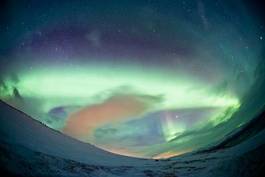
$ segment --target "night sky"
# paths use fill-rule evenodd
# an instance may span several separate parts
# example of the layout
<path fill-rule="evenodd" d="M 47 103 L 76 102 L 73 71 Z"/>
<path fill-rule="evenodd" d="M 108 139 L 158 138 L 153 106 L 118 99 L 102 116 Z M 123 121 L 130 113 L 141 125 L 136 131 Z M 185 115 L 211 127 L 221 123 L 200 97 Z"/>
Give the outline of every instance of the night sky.
<path fill-rule="evenodd" d="M 2 3 L 0 17 L 0 98 L 50 127 L 77 139 L 90 143 L 112 152 L 130 156 L 154 158 L 167 157 L 192 151 L 220 140 L 232 130 L 243 125 L 243 120 L 231 125 L 228 121 L 240 107 L 241 101 L 254 83 L 255 68 L 258 64 L 264 42 L 264 26 L 258 16 L 246 1 L 179 0 L 175 1 L 61 1 L 25 1 L 7 1 Z"/>

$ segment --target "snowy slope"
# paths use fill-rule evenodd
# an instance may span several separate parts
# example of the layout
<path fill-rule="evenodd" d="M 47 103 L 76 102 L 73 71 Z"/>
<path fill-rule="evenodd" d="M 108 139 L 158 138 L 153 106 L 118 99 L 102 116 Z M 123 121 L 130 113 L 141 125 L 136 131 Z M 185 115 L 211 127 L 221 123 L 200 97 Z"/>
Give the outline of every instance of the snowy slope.
<path fill-rule="evenodd" d="M 96 147 L 79 141 L 55 131 L 49 128 L 19 111 L 1 101 L 0 104 L 0 140 L 7 142 L 11 144 L 20 145 L 30 149 L 34 151 L 41 152 L 47 154 L 77 161 L 89 164 L 93 164 L 113 166 L 128 165 L 136 165 L 146 163 L 144 162 L 152 163 L 152 161 L 148 161 L 143 159 L 139 159 L 122 156 L 113 154 L 100 149 Z"/>
<path fill-rule="evenodd" d="M 45 176 L 63 176 L 67 177 L 71 176 L 94 177 L 112 177 L 116 176 L 137 177 L 141 177 L 145 176 L 146 170 L 140 167 L 137 168 L 132 166 L 107 166 L 91 164 L 86 164 L 70 160 L 52 156 L 42 153 L 33 151 L 20 145 L 14 146 L 10 144 L 1 142 L 0 147 L 0 152 L 1 156 L 0 161 L 0 174 L 4 174 L 10 176 L 34 176 L 38 177 Z"/>
<path fill-rule="evenodd" d="M 15 176 L 76 176 L 99 177 L 190 177 L 232 177 L 236 176 L 243 177 L 247 177 L 258 176 L 265 166 L 264 160 L 265 158 L 265 129 L 259 127 L 257 132 L 243 141 L 234 144 L 230 147 L 220 147 L 210 151 L 190 153 L 173 158 L 155 161 L 132 158 L 116 155 L 106 152 L 95 147 L 78 141 L 59 133 L 28 117 L 24 114 L 1 102 L 0 107 L 0 173 L 8 173 Z M 255 125 L 247 128 L 243 133 L 247 134 L 257 129 Z M 235 139 L 231 138 L 229 142 L 237 141 L 238 134 Z M 264 119 L 264 114 L 262 114 L 256 119 Z"/>

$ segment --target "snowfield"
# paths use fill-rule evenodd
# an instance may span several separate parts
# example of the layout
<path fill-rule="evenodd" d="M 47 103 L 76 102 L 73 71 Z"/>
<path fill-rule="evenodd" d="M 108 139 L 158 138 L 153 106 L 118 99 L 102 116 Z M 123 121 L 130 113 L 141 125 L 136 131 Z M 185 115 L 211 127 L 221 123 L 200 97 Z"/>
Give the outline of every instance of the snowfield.
<path fill-rule="evenodd" d="M 96 147 L 79 141 L 53 130 L 38 122 L 3 102 L 0 102 L 0 152 L 1 174 L 7 174 L 11 176 L 65 176 L 110 177 L 233 177 L 237 176 L 241 177 L 258 176 L 264 168 L 265 150 L 265 124 L 257 129 L 256 123 L 251 126 L 246 126 L 245 131 L 241 131 L 241 136 L 230 137 L 229 143 L 234 142 L 232 146 L 218 146 L 192 153 L 185 154 L 177 157 L 163 160 L 152 160 L 132 158 L 114 154 L 107 152 Z M 264 117 L 262 113 L 257 119 L 259 123 L 263 123 Z M 249 136 L 244 136 L 251 132 L 256 132 Z M 239 141 L 238 138 L 247 137 L 243 140 Z"/>

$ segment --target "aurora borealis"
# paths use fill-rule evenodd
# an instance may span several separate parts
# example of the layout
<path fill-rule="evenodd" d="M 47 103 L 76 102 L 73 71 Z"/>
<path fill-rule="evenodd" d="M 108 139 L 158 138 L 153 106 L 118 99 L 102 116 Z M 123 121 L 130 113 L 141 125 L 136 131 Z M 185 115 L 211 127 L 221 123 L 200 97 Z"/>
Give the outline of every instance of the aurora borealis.
<path fill-rule="evenodd" d="M 102 69 L 93 70 L 94 67 L 87 66 L 82 71 L 81 67 L 77 67 L 77 70 L 62 68 L 55 68 L 49 67 L 48 71 L 40 68 L 34 72 L 30 72 L 25 75 L 21 74 L 19 82 L 15 83 L 7 80 L 6 91 L 3 96 L 9 96 L 13 94 L 13 87 L 17 88 L 23 99 L 33 99 L 42 100 L 37 109 L 40 111 L 37 116 L 41 117 L 49 112 L 51 118 L 45 124 L 53 128 L 58 129 L 67 134 L 83 141 L 96 143 L 102 139 L 101 127 L 105 131 L 112 131 L 116 127 L 123 126 L 131 121 L 137 121 L 136 125 L 148 120 L 158 123 L 160 127 L 154 127 L 156 133 L 160 133 L 160 141 L 168 142 L 179 134 L 183 133 L 187 129 L 212 122 L 218 121 L 216 116 L 229 108 L 235 109 L 239 107 L 239 100 L 231 95 L 219 95 L 208 92 L 211 89 L 202 84 L 183 79 L 171 78 L 162 73 L 142 72 L 130 72 L 131 68 L 117 71 Z M 192 112 L 192 108 L 199 112 L 204 112 L 204 117 L 198 116 L 183 118 L 177 113 L 185 110 L 189 110 L 186 114 Z M 138 130 L 143 137 L 146 136 L 144 131 L 150 131 L 148 126 Z M 74 110 L 64 114 L 60 118 L 60 114 L 67 111 L 68 106 L 76 106 Z M 129 131 L 134 128 L 127 125 L 128 130 L 122 130 L 121 135 L 125 133 L 135 134 Z M 107 145 L 108 139 L 103 142 L 103 147 Z M 54 121 L 53 119 L 65 119 L 63 121 Z"/>
<path fill-rule="evenodd" d="M 48 126 L 72 137 L 85 142 L 90 143 L 109 151 L 125 155 L 150 158 L 162 158 L 192 151 L 222 139 L 227 134 L 244 123 L 243 119 L 230 126 L 229 121 L 234 113 L 240 108 L 241 100 L 248 91 L 254 81 L 255 69 L 257 65 L 264 33 L 257 19 L 253 20 L 245 8 L 243 3 L 226 1 L 221 2 L 199 1 L 177 1 L 171 2 L 139 1 L 108 2 L 104 5 L 99 1 L 69 1 L 62 3 L 56 1 L 46 2 L 28 2 L 29 6 L 25 6 L 23 1 L 17 5 L 10 1 L 7 17 L 10 21 L 3 23 L 7 27 L 2 30 L 3 40 L 5 44 L 1 51 L 0 98 Z"/>

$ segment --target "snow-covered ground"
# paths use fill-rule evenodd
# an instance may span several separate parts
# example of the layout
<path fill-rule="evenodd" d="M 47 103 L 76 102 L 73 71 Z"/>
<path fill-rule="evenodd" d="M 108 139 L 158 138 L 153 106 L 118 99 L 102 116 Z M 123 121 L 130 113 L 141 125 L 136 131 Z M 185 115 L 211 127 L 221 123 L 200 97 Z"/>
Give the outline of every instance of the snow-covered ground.
<path fill-rule="evenodd" d="M 0 116 L 0 139 L 5 141 L 11 144 L 17 145 L 21 145 L 32 150 L 44 153 L 51 155 L 73 160 L 84 163 L 91 164 L 96 164 L 112 166 L 119 166 L 125 163 L 129 165 L 136 165 L 140 163 L 150 162 L 143 159 L 130 158 L 123 156 L 113 154 L 95 147 L 95 146 L 85 143 L 83 143 L 77 140 L 62 134 L 56 131 L 51 129 L 37 121 L 29 117 L 25 114 L 15 109 L 8 105 L 3 102 L 0 102 L 0 107 L 1 111 Z"/>
<path fill-rule="evenodd" d="M 15 176 L 78 176 L 101 177 L 202 177 L 233 177 L 238 176 L 242 177 L 257 176 L 264 168 L 265 150 L 265 129 L 260 129 L 252 136 L 247 138 L 243 141 L 230 147 L 195 152 L 172 158 L 163 160 L 154 160 L 140 159 L 122 156 L 110 153 L 97 148 L 97 147 L 81 142 L 55 131 L 32 119 L 23 113 L 11 107 L 3 102 L 0 102 L 0 153 L 1 173 L 8 173 Z M 257 117 L 261 120 L 264 119 L 264 114 L 262 117 Z M 237 141 L 232 138 L 231 141 Z"/>

